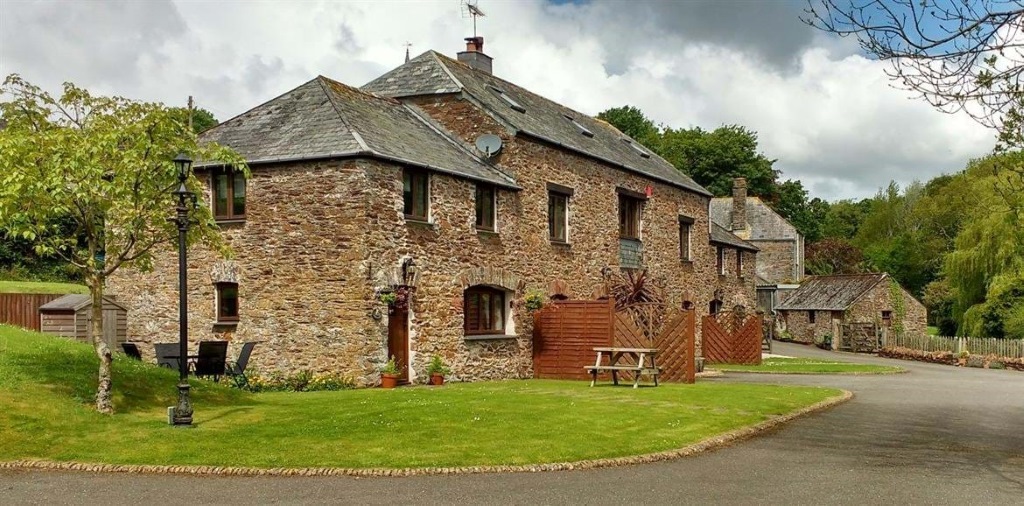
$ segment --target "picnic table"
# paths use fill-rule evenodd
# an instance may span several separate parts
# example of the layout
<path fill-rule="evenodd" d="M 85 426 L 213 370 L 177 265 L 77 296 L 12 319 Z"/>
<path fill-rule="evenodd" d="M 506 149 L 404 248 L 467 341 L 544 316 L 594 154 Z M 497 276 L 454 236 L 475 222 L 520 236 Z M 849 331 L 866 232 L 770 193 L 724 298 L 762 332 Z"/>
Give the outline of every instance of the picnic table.
<path fill-rule="evenodd" d="M 646 374 L 652 377 L 654 386 L 658 386 L 658 377 L 660 370 L 656 365 L 656 356 L 659 351 L 655 348 L 632 348 L 610 347 L 597 347 L 592 349 L 597 353 L 595 364 L 591 366 L 584 366 L 584 369 L 591 373 L 592 377 L 591 387 L 595 386 L 598 373 L 604 371 L 611 371 L 613 383 L 618 386 L 618 371 L 632 372 L 634 376 L 634 388 L 638 388 L 641 375 Z M 633 358 L 632 364 L 620 361 L 627 357 Z M 605 356 L 609 359 L 607 364 L 602 364 L 602 360 Z"/>

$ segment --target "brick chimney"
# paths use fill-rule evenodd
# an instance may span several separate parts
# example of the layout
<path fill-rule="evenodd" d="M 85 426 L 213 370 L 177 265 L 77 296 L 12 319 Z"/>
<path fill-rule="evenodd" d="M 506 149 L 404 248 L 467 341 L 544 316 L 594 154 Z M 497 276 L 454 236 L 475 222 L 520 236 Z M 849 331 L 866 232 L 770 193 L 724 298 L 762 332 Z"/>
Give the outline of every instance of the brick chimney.
<path fill-rule="evenodd" d="M 735 178 L 733 188 L 732 210 L 731 217 L 731 229 L 733 232 L 746 230 L 746 206 L 747 190 L 745 178 Z"/>
<path fill-rule="evenodd" d="M 457 60 L 473 68 L 487 73 L 492 75 L 492 58 L 483 52 L 484 38 L 479 36 L 465 38 L 466 44 L 466 51 L 457 53 Z"/>

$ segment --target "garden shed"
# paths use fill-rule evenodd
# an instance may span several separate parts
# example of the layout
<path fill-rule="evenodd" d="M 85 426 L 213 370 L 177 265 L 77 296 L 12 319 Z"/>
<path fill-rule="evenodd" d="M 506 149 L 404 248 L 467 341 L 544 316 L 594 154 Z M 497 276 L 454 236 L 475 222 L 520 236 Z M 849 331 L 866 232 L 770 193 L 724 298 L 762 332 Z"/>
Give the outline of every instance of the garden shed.
<path fill-rule="evenodd" d="M 92 342 L 91 335 L 92 301 L 90 295 L 78 294 L 68 294 L 42 305 L 39 310 L 40 332 L 74 339 L 84 342 Z M 119 343 L 127 341 L 127 309 L 110 297 L 104 297 L 103 312 L 103 334 L 105 340 L 112 350 L 119 349 Z"/>

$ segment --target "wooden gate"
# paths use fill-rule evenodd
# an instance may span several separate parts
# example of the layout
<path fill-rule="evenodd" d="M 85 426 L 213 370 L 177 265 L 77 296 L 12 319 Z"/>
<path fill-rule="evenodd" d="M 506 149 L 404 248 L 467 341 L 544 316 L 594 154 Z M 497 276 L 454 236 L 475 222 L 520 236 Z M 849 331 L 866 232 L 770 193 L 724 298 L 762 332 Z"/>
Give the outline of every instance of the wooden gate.
<path fill-rule="evenodd" d="M 534 314 L 534 376 L 539 378 L 590 379 L 583 366 L 594 364 L 594 347 L 610 346 L 658 349 L 657 364 L 661 370 L 660 380 L 693 383 L 695 376 L 695 315 L 693 310 L 681 310 L 677 313 L 669 315 L 662 304 L 637 304 L 616 311 L 612 301 L 576 301 L 553 301 Z"/>
<path fill-rule="evenodd" d="M 712 315 L 704 316 L 702 325 L 703 353 L 706 362 L 711 363 L 746 364 L 761 364 L 762 322 L 762 316 L 755 314 L 751 314 L 741 311 L 725 311 Z"/>

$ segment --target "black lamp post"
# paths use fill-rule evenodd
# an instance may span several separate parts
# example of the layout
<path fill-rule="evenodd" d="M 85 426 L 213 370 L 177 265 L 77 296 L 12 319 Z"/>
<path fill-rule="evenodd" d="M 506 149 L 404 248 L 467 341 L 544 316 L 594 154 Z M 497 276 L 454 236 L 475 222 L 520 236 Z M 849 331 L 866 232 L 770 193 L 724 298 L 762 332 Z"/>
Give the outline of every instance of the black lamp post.
<path fill-rule="evenodd" d="M 188 156 L 182 153 L 175 157 L 173 161 L 178 171 L 179 186 L 173 193 L 177 198 L 175 222 L 178 228 L 179 275 L 179 367 L 178 402 L 173 414 L 173 425 L 178 426 L 188 426 L 192 424 L 193 408 L 190 399 L 190 387 L 188 383 L 188 327 L 187 304 L 187 265 L 186 238 L 189 227 L 189 212 L 195 207 L 197 200 L 196 195 L 188 190 L 186 183 L 191 171 L 192 161 Z"/>

